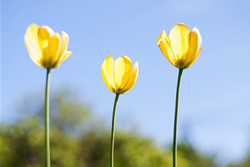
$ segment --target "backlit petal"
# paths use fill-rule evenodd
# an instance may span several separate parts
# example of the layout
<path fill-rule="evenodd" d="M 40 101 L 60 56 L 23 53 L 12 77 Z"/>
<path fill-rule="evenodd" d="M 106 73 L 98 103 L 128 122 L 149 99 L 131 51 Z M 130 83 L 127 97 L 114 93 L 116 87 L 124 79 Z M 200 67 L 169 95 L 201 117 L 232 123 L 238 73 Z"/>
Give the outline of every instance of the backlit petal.
<path fill-rule="evenodd" d="M 166 32 L 164 29 L 163 31 L 160 35 L 157 41 L 158 46 L 160 42 L 160 41 L 165 40 Z"/>
<path fill-rule="evenodd" d="M 157 42 L 158 43 L 158 47 L 159 47 L 163 54 L 169 61 L 172 65 L 176 66 L 176 58 L 171 47 L 170 40 L 168 36 L 168 35 L 165 34 L 163 35 L 162 36 L 163 32 L 161 35 L 161 39 L 159 38 Z"/>
<path fill-rule="evenodd" d="M 189 55 L 186 62 L 186 67 L 184 68 L 187 68 L 195 62 L 199 55 L 201 50 L 202 41 L 201 36 L 199 31 L 196 27 L 191 31 L 190 36 L 190 44 Z"/>
<path fill-rule="evenodd" d="M 63 59 L 65 54 L 66 53 L 69 40 L 69 37 L 67 33 L 63 31 L 62 32 L 62 40 L 59 53 L 57 58 L 58 59 L 56 60 L 61 62 L 61 59 Z"/>
<path fill-rule="evenodd" d="M 192 31 L 193 31 L 194 33 L 195 31 L 198 36 L 198 46 L 199 50 L 196 52 L 198 53 L 201 48 L 202 42 L 202 38 L 199 31 L 197 27 L 194 27 Z"/>
<path fill-rule="evenodd" d="M 202 46 L 202 36 L 201 36 L 199 31 L 198 28 L 195 27 L 193 30 L 194 31 L 198 34 L 198 50 L 196 55 L 196 59 L 195 60 L 197 59 L 200 53 Z"/>
<path fill-rule="evenodd" d="M 74 52 L 68 51 L 66 51 L 63 57 L 60 61 L 58 59 L 52 68 L 56 68 L 57 67 L 66 59 Z"/>
<path fill-rule="evenodd" d="M 70 51 L 66 51 L 63 57 L 59 62 L 60 64 L 66 59 L 70 56 L 72 55 L 70 54 L 74 53 Z"/>
<path fill-rule="evenodd" d="M 35 64 L 40 65 L 39 60 L 40 62 L 41 55 L 41 51 L 39 46 L 38 39 L 37 35 L 39 28 L 36 24 L 33 24 L 29 26 L 25 34 L 25 38 L 24 36 L 26 46 L 29 52 L 31 58 Z"/>
<path fill-rule="evenodd" d="M 41 60 L 36 58 L 38 57 L 36 56 L 35 55 L 34 57 L 33 52 L 31 52 L 28 48 L 28 50 L 30 57 L 35 64 L 39 66 L 43 67 L 41 63 Z"/>
<path fill-rule="evenodd" d="M 133 70 L 132 70 L 130 78 L 128 83 L 121 93 L 121 94 L 125 93 L 131 89 L 133 87 L 137 80 L 138 75 L 138 71 L 139 67 L 138 68 L 138 63 L 137 61 L 134 65 Z"/>
<path fill-rule="evenodd" d="M 157 41 L 158 46 L 165 57 L 170 61 L 169 57 L 170 59 L 170 56 L 168 54 L 166 44 L 167 43 L 166 38 L 166 34 L 165 30 L 164 30 L 159 37 Z"/>
<path fill-rule="evenodd" d="M 191 32 L 189 35 L 189 50 L 188 55 L 185 62 L 187 63 L 185 64 L 188 64 L 194 61 L 198 50 L 198 34 L 197 36 L 196 32 L 192 31 Z"/>
<path fill-rule="evenodd" d="M 37 34 L 38 38 L 39 46 L 41 50 L 42 54 L 41 61 L 43 65 L 44 68 L 46 68 L 48 63 L 49 55 L 47 55 L 45 49 L 48 47 L 50 38 L 51 38 L 51 30 L 48 26 L 44 26 L 40 28 L 39 29 L 39 30 Z"/>
<path fill-rule="evenodd" d="M 114 65 L 115 82 L 116 88 L 118 91 L 123 89 L 127 84 L 130 76 L 131 75 L 132 67 L 132 61 L 126 56 L 122 56 L 118 58 L 117 58 Z"/>
<path fill-rule="evenodd" d="M 116 90 L 114 82 L 114 60 L 112 56 L 108 56 L 103 63 L 101 68 L 102 70 L 102 76 L 106 84 L 110 91 L 114 92 L 112 93 L 117 93 Z"/>
<path fill-rule="evenodd" d="M 59 52 L 60 45 L 61 41 L 61 38 L 59 33 L 55 33 L 53 37 L 48 40 L 48 46 L 44 48 L 43 53 L 43 62 L 48 66 L 46 67 L 50 67 L 54 68 L 53 67 L 56 63 L 56 59 Z"/>
<path fill-rule="evenodd" d="M 157 41 L 159 47 L 162 52 L 167 59 L 169 60 L 171 64 L 180 69 L 184 69 L 189 67 L 198 57 L 200 53 L 202 45 L 202 39 L 199 31 L 196 27 L 190 32 L 189 28 L 186 25 L 182 24 L 178 24 L 172 28 L 170 32 L 170 36 L 166 35 L 165 30 L 163 31 Z"/>
<path fill-rule="evenodd" d="M 25 35 L 25 43 L 28 49 L 31 59 L 38 65 L 44 68 L 55 68 L 60 65 L 60 63 L 72 54 L 72 52 L 68 51 L 67 52 L 67 47 L 69 39 L 68 35 L 64 32 L 62 32 L 62 39 L 59 33 L 54 33 L 54 32 L 51 28 L 47 26 L 43 26 L 40 28 L 35 24 L 31 24 L 28 28 Z"/>
<path fill-rule="evenodd" d="M 101 68 L 102 73 L 102 77 L 106 85 L 111 92 L 116 93 L 117 93 L 115 89 L 111 87 L 111 85 L 109 83 L 104 71 L 104 68 Z"/>
<path fill-rule="evenodd" d="M 52 29 L 47 26 L 44 26 L 40 28 L 37 34 L 38 36 L 39 45 L 41 49 L 42 53 L 44 49 L 45 48 L 47 47 L 49 43 L 49 39 L 52 37 L 51 34 L 53 31 Z"/>
<path fill-rule="evenodd" d="M 172 28 L 170 32 L 170 40 L 171 46 L 173 50 L 174 54 L 177 58 L 179 60 L 181 60 L 185 58 L 184 56 L 187 54 L 188 50 L 188 36 L 190 32 L 189 28 L 186 25 L 182 24 L 178 24 Z"/>

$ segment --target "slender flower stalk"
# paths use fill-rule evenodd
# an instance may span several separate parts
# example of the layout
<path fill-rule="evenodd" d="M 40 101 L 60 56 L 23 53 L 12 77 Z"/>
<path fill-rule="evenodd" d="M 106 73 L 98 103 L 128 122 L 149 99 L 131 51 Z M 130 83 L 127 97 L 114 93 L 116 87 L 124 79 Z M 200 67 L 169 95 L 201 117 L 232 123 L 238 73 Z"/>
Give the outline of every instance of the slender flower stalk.
<path fill-rule="evenodd" d="M 178 111 L 178 107 L 179 97 L 179 93 L 181 78 L 183 70 L 183 69 L 180 68 L 179 71 L 177 84 L 176 95 L 175 111 L 174 126 L 173 142 L 173 167 L 176 167 L 177 165 L 177 127 Z"/>
<path fill-rule="evenodd" d="M 115 131 L 115 120 L 116 108 L 118 100 L 120 94 L 123 94 L 130 90 L 134 85 L 137 80 L 138 72 L 138 62 L 135 63 L 133 69 L 132 66 L 132 62 L 129 57 L 125 56 L 121 56 L 114 61 L 114 60 L 112 56 L 108 56 L 103 63 L 101 68 L 102 74 L 103 79 L 106 84 L 106 85 L 111 92 L 116 94 L 113 109 L 112 121 L 111 134 L 110 155 L 110 167 L 114 167 L 114 151 Z"/>
<path fill-rule="evenodd" d="M 191 32 L 190 29 L 184 24 L 178 24 L 172 28 L 169 37 L 166 33 L 165 30 L 162 32 L 157 41 L 157 43 L 164 56 L 167 58 L 172 65 L 179 69 L 178 79 L 177 83 L 176 96 L 175 113 L 174 122 L 173 147 L 173 167 L 177 167 L 177 129 L 178 109 L 179 93 L 181 78 L 183 70 L 188 68 L 195 62 L 199 55 L 201 50 L 202 44 L 202 38 L 199 31 L 195 26 Z"/>
<path fill-rule="evenodd" d="M 46 82 L 45 99 L 45 110 L 46 108 L 45 117 L 45 145 L 46 155 L 45 153 L 46 157 L 46 163 L 47 167 L 50 167 L 50 141 L 49 124 L 49 88 L 50 74 L 50 70 L 49 68 L 47 69 Z"/>
<path fill-rule="evenodd" d="M 49 86 L 50 74 L 50 70 L 58 67 L 63 61 L 69 57 L 72 53 L 71 51 L 67 51 L 68 41 L 69 43 L 69 37 L 67 33 L 62 31 L 62 37 L 59 33 L 55 33 L 50 27 L 46 26 L 39 27 L 39 26 L 35 24 L 31 24 L 28 28 L 26 32 L 24 37 L 25 43 L 29 53 L 30 57 L 35 64 L 43 68 L 47 69 L 46 79 L 45 100 L 45 147 L 46 163 L 46 167 L 50 167 L 50 144 L 49 121 Z"/>
<path fill-rule="evenodd" d="M 118 100 L 120 94 L 118 93 L 116 93 L 114 104 L 113 109 L 112 121 L 111 134 L 111 138 L 110 153 L 110 167 L 113 167 L 114 165 L 114 148 L 115 132 L 115 120 L 116 108 Z"/>

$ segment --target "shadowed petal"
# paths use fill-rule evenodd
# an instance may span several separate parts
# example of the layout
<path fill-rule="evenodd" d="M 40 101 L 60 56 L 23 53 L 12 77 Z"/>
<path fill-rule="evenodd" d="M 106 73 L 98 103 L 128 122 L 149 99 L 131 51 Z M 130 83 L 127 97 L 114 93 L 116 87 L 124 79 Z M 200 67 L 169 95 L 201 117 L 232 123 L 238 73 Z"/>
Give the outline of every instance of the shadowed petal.
<path fill-rule="evenodd" d="M 126 86 L 121 93 L 121 94 L 125 93 L 131 89 L 133 87 L 137 80 L 138 74 L 138 70 L 139 68 L 138 63 L 137 61 L 134 65 L 133 70 L 132 70 L 130 78 Z"/>
<path fill-rule="evenodd" d="M 193 62 L 194 61 L 197 54 L 198 48 L 198 34 L 197 36 L 196 32 L 192 31 L 191 32 L 189 35 L 189 49 L 188 56 L 186 58 L 186 64 L 189 64 Z"/>
<path fill-rule="evenodd" d="M 202 41 L 201 36 L 198 29 L 196 27 L 191 31 L 190 36 L 190 45 L 189 54 L 187 58 L 186 65 L 185 69 L 186 68 L 187 68 L 193 64 L 195 62 L 199 55 L 201 50 Z"/>
<path fill-rule="evenodd" d="M 61 42 L 61 38 L 59 33 L 55 33 L 53 37 L 48 40 L 48 46 L 44 48 L 43 53 L 43 61 L 47 66 L 48 67 L 54 68 L 53 67 L 53 66 L 56 62 L 57 59 L 56 59 L 59 52 L 59 50 Z"/>

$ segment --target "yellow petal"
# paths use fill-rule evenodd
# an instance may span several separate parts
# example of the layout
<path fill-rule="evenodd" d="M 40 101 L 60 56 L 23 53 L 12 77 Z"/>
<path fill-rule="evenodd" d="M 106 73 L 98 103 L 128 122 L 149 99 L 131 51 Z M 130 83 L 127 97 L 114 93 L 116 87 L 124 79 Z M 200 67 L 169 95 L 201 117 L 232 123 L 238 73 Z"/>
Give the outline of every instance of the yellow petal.
<path fill-rule="evenodd" d="M 29 26 L 25 34 L 25 38 L 24 36 L 26 46 L 29 52 L 31 58 L 34 63 L 40 66 L 41 66 L 40 61 L 41 55 L 41 51 L 39 46 L 38 39 L 37 35 L 39 28 L 36 24 L 33 24 Z"/>
<path fill-rule="evenodd" d="M 43 63 L 45 63 L 47 67 L 54 68 L 55 63 L 56 65 L 57 55 L 58 55 L 61 41 L 61 38 L 59 33 L 55 33 L 53 37 L 48 40 L 48 45 L 45 49 L 44 47 L 43 54 Z"/>
<path fill-rule="evenodd" d="M 184 68 L 187 68 L 194 63 L 197 58 L 198 58 L 199 54 L 200 54 L 202 41 L 201 36 L 198 29 L 196 27 L 191 31 L 190 35 L 189 46 L 189 52 L 188 57 L 186 61 L 186 67 Z"/>
<path fill-rule="evenodd" d="M 106 85 L 111 92 L 116 93 L 117 93 L 115 89 L 112 87 L 111 86 L 109 83 L 104 71 L 105 71 L 104 68 L 101 68 L 102 74 L 103 79 Z"/>
<path fill-rule="evenodd" d="M 55 68 L 59 66 L 62 62 L 70 56 L 73 52 L 69 51 L 66 51 L 62 59 L 58 61 L 57 59 L 57 61 L 54 65 L 53 68 Z"/>
<path fill-rule="evenodd" d="M 62 42 L 60 48 L 59 54 L 58 55 L 57 60 L 61 62 L 61 59 L 63 59 L 65 54 L 66 53 L 69 40 L 69 37 L 67 33 L 63 31 L 62 32 Z"/>
<path fill-rule="evenodd" d="M 116 90 L 119 91 L 123 89 L 127 84 L 129 80 L 130 74 L 131 76 L 132 66 L 132 61 L 128 58 L 130 57 L 124 56 L 122 56 L 116 59 L 114 67 L 115 81 Z"/>
<path fill-rule="evenodd" d="M 53 31 L 50 27 L 46 26 L 44 26 L 40 28 L 37 34 L 38 36 L 39 45 L 41 49 L 42 53 L 43 51 L 43 49 L 47 47 L 49 43 L 49 39 L 54 35 L 51 36 L 51 35 Z"/>
<path fill-rule="evenodd" d="M 102 65 L 101 69 L 102 71 L 102 75 L 103 79 L 107 86 L 110 91 L 114 93 L 118 93 L 116 91 L 116 89 L 114 85 L 114 61 L 113 57 L 109 55 L 105 60 Z"/>
<path fill-rule="evenodd" d="M 164 29 L 163 31 L 160 35 L 157 41 L 158 46 L 160 42 L 160 41 L 165 40 L 166 32 Z"/>
<path fill-rule="evenodd" d="M 47 52 L 44 50 L 48 47 L 50 38 L 51 38 L 51 33 L 53 30 L 47 26 L 42 26 L 38 31 L 37 35 L 38 37 L 39 46 L 41 50 L 42 53 L 41 58 L 41 62 L 44 68 L 47 68 L 48 63 L 49 55 L 45 53 Z"/>
<path fill-rule="evenodd" d="M 171 46 L 168 35 L 165 34 L 164 36 L 164 32 L 160 35 L 162 36 L 161 39 L 159 37 L 157 44 L 158 42 L 158 47 L 159 47 L 163 54 L 168 60 L 172 65 L 176 66 L 176 58 L 171 47 Z"/>
<path fill-rule="evenodd" d="M 47 36 L 47 32 L 51 38 L 54 34 L 54 31 L 48 26 L 41 26 L 40 30 L 45 31 L 45 34 L 43 34 Z M 45 36 L 45 38 L 46 38 L 46 37 Z"/>
<path fill-rule="evenodd" d="M 196 55 L 196 59 L 195 60 L 197 59 L 200 53 L 202 46 L 202 36 L 201 36 L 199 31 L 198 28 L 195 27 L 192 31 L 195 31 L 197 33 L 198 37 L 198 50 Z"/>
<path fill-rule="evenodd" d="M 189 64 L 194 61 L 198 50 L 198 34 L 197 36 L 196 32 L 191 31 L 190 35 L 189 36 L 189 50 L 188 55 L 185 62 L 187 63 L 185 64 Z"/>
<path fill-rule="evenodd" d="M 131 73 L 130 79 L 129 79 L 128 83 L 121 93 L 121 94 L 125 93 L 131 89 L 133 87 L 137 80 L 138 75 L 138 71 L 139 67 L 138 68 L 138 63 L 137 61 L 134 65 L 133 69 Z"/>
<path fill-rule="evenodd" d="M 73 53 L 69 51 L 65 51 L 67 50 L 68 40 L 68 35 L 64 32 L 62 32 L 62 39 L 63 41 L 61 43 L 61 37 L 59 33 L 54 33 L 54 32 L 51 28 L 47 26 L 43 26 L 40 28 L 35 24 L 33 24 L 29 26 L 25 35 L 25 43 L 27 47 L 30 54 L 31 59 L 38 65 L 43 67 L 44 68 L 54 68 L 60 65 L 60 63 L 72 54 Z"/>
<path fill-rule="evenodd" d="M 190 32 L 189 28 L 186 25 L 182 24 L 178 24 L 172 28 L 170 32 L 170 38 L 171 46 L 173 50 L 174 54 L 177 58 L 179 60 L 184 61 L 186 55 L 188 51 L 188 36 Z"/>

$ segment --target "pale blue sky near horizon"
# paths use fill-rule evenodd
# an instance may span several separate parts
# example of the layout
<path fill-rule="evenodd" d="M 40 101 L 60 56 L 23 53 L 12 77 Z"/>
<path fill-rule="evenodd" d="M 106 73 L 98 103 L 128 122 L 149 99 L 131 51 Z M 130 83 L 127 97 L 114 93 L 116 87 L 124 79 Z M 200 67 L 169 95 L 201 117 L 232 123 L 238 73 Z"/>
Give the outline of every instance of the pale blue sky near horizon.
<path fill-rule="evenodd" d="M 1 0 L 1 118 L 4 123 L 16 118 L 21 113 L 16 113 L 15 102 L 30 92 L 44 91 L 46 70 L 34 64 L 30 58 L 24 42 L 24 35 L 28 26 L 33 23 L 50 26 L 56 32 L 66 31 L 69 36 L 69 42 L 68 49 L 74 53 L 57 68 L 51 71 L 51 92 L 63 86 L 68 86 L 76 88 L 92 106 L 95 113 L 111 124 L 111 118 L 114 96 L 107 88 L 101 76 L 101 66 L 106 57 L 110 55 L 116 58 L 122 55 L 129 56 L 134 64 L 137 60 L 139 64 L 139 71 L 137 83 L 131 90 L 119 98 L 116 122 L 117 128 L 131 128 L 136 127 L 142 135 L 152 138 L 161 145 L 172 143 L 173 124 L 176 84 L 178 69 L 171 65 L 162 54 L 158 47 L 156 41 L 164 28 L 168 34 L 172 27 L 179 23 L 184 23 L 191 29 L 196 26 L 202 35 L 203 43 L 200 56 L 194 64 L 183 72 L 180 93 L 178 129 L 178 140 L 187 134 L 194 146 L 203 152 L 216 153 L 220 162 L 238 161 L 250 150 L 250 80 L 249 76 L 250 68 L 249 64 L 250 60 L 249 50 L 250 46 L 250 0 L 231 0 L 227 1 L 205 0 L 193 0 L 187 1 L 183 0 L 169 1 L 164 0 L 154 1 L 150 0 L 142 1 L 60 1 L 56 0 L 52 1 L 13 1 Z"/>

